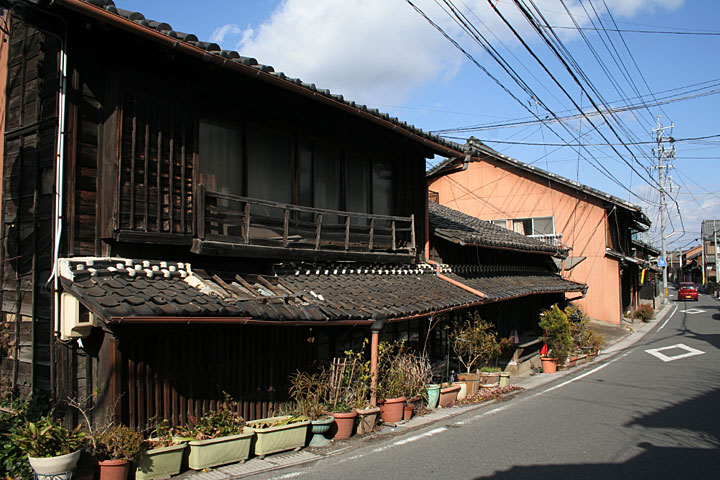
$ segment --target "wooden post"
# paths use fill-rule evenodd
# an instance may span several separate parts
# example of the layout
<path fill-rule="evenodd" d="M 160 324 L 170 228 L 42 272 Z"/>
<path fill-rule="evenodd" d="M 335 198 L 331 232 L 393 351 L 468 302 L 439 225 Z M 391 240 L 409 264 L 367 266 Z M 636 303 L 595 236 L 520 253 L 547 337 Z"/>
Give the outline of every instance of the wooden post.
<path fill-rule="evenodd" d="M 289 211 L 286 207 L 284 210 L 283 227 L 283 247 L 287 247 L 288 245 L 288 240 L 289 218 Z"/>
<path fill-rule="evenodd" d="M 345 250 L 347 251 L 349 248 L 350 225 L 350 224 L 350 215 L 346 216 L 345 225 Z"/>
<path fill-rule="evenodd" d="M 243 232 L 244 240 L 245 244 L 249 244 L 250 228 L 250 204 L 246 201 L 244 208 L 244 225 Z"/>
<path fill-rule="evenodd" d="M 375 220 L 373 217 L 370 222 L 369 243 L 368 248 L 369 250 L 373 250 L 374 232 L 374 224 Z"/>
<path fill-rule="evenodd" d="M 378 358 L 378 354 L 379 334 L 383 327 L 385 317 L 381 315 L 377 315 L 371 327 L 371 399 L 370 401 L 372 406 L 377 406 L 377 382 L 378 374 L 377 370 Z"/>
<path fill-rule="evenodd" d="M 205 211 L 206 207 L 205 196 L 205 186 L 202 184 L 198 185 L 197 206 L 197 222 L 198 236 L 201 240 L 205 238 Z"/>
<path fill-rule="evenodd" d="M 315 246 L 315 250 L 318 250 L 320 245 L 320 241 L 322 222 L 322 214 L 318 214 L 317 216 L 316 225 L 316 233 Z"/>
<path fill-rule="evenodd" d="M 416 247 L 416 243 L 415 228 L 414 214 L 411 214 L 411 247 L 414 253 Z"/>
<path fill-rule="evenodd" d="M 392 251 L 395 251 L 396 249 L 396 222 L 394 219 L 391 224 L 392 236 Z"/>

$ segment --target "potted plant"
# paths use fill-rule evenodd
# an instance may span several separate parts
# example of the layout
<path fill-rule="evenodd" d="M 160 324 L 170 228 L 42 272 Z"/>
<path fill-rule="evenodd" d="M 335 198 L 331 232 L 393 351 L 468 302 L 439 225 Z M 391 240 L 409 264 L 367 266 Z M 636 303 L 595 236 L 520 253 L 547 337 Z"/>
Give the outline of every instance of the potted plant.
<path fill-rule="evenodd" d="M 557 370 L 557 366 L 559 359 L 564 358 L 571 353 L 573 344 L 570 325 L 567 315 L 555 304 L 551 308 L 544 311 L 540 314 L 540 319 L 539 326 L 543 333 L 542 338 L 545 344 L 544 350 L 546 350 L 545 356 L 541 358 L 544 373 L 553 373 Z"/>
<path fill-rule="evenodd" d="M 184 453 L 186 449 L 186 442 L 174 435 L 174 430 L 167 419 L 152 419 L 150 423 L 154 425 L 145 443 L 146 450 L 137 462 L 135 476 L 136 480 L 150 480 L 158 478 L 167 478 L 181 472 Z"/>
<path fill-rule="evenodd" d="M 237 414 L 235 402 L 226 394 L 225 399 L 216 409 L 205 412 L 200 418 L 191 418 L 189 423 L 178 430 L 179 436 L 188 441 L 190 451 L 188 459 L 188 468 L 195 470 L 199 470 L 224 464 L 245 461 L 249 456 L 253 435 L 252 429 L 245 429 L 245 420 Z"/>
<path fill-rule="evenodd" d="M 345 357 L 354 364 L 355 372 L 353 375 L 353 391 L 355 410 L 357 413 L 357 423 L 356 434 L 365 434 L 373 431 L 380 413 L 380 408 L 371 404 L 370 398 L 371 396 L 370 386 L 371 380 L 370 361 L 366 360 L 365 349 L 368 344 L 368 339 L 364 340 L 362 349 L 358 352 L 351 350 L 345 351 Z"/>
<path fill-rule="evenodd" d="M 48 476 L 58 479 L 71 478 L 81 454 L 81 448 L 84 443 L 84 433 L 80 431 L 80 425 L 71 431 L 67 429 L 58 421 L 47 415 L 34 422 L 29 422 L 20 423 L 9 436 L 15 445 L 19 447 L 28 457 L 28 461 L 37 475 Z"/>
<path fill-rule="evenodd" d="M 327 409 L 324 402 L 327 395 L 328 384 L 325 370 L 312 374 L 301 372 L 297 372 L 290 377 L 291 386 L 290 391 L 290 396 L 294 403 L 292 411 L 295 415 L 307 417 L 311 423 L 311 431 L 312 437 L 309 445 L 316 447 L 327 446 L 331 441 L 326 437 L 334 421 L 333 417 L 327 414 Z"/>
<path fill-rule="evenodd" d="M 381 342 L 378 351 L 378 395 L 381 411 L 381 417 L 384 423 L 397 423 L 403 419 L 406 399 L 416 397 L 424 394 L 431 375 L 430 365 L 424 356 L 415 354 L 405 349 L 404 342 L 396 342 L 392 344 Z"/>
<path fill-rule="evenodd" d="M 100 480 L 123 480 L 127 478 L 131 463 L 139 460 L 144 452 L 144 445 L 142 435 L 132 428 L 121 424 L 117 425 L 111 425 L 103 430 L 101 434 L 95 433 L 92 440 L 94 453 L 98 461 L 99 475 Z"/>
<path fill-rule="evenodd" d="M 255 432 L 256 437 L 254 445 L 254 453 L 262 459 L 267 454 L 287 450 L 294 449 L 298 450 L 304 446 L 308 429 L 310 422 L 307 416 L 301 415 L 280 415 L 247 422 L 247 426 L 251 431 Z"/>
<path fill-rule="evenodd" d="M 439 401 L 441 385 L 437 384 L 428 384 L 426 388 L 426 396 L 427 400 L 426 407 L 429 409 L 435 409 L 437 406 Z"/>
<path fill-rule="evenodd" d="M 469 315 L 464 321 L 451 331 L 449 337 L 451 347 L 458 357 L 465 371 L 458 376 L 459 380 L 465 382 L 467 386 L 467 393 L 470 397 L 476 393 L 481 383 L 490 384 L 498 383 L 500 369 L 496 367 L 497 361 L 503 349 L 510 345 L 510 339 L 499 339 L 493 325 L 483 320 L 477 312 Z M 482 375 L 483 372 L 488 373 L 492 372 L 494 376 Z M 481 366 L 481 373 L 479 374 L 474 370 Z M 490 363 L 495 363 L 491 368 Z"/>
<path fill-rule="evenodd" d="M 441 386 L 438 403 L 439 407 L 443 408 L 447 408 L 452 406 L 456 403 L 459 392 L 461 388 L 460 385 L 448 382 L 444 382 Z"/>

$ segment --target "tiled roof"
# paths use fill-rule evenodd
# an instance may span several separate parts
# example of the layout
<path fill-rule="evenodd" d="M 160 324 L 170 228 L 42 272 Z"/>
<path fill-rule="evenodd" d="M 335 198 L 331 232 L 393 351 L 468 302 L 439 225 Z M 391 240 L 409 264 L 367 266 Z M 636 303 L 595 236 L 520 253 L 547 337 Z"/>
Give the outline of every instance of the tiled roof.
<path fill-rule="evenodd" d="M 487 295 L 486 301 L 491 302 L 537 294 L 576 292 L 580 292 L 584 294 L 587 290 L 587 285 L 566 280 L 556 274 L 550 273 L 546 269 L 535 267 L 511 266 L 451 266 L 442 273 L 447 276 Z"/>
<path fill-rule="evenodd" d="M 628 210 L 633 214 L 636 221 L 638 230 L 647 230 L 652 223 L 643 212 L 641 207 L 619 198 L 586 185 L 526 163 L 498 152 L 475 139 L 471 136 L 467 143 L 460 148 L 470 153 L 470 158 L 463 161 L 475 161 L 480 156 L 487 156 L 507 164 L 556 182 L 577 191 L 585 193 Z M 446 167 L 453 165 L 461 166 L 460 158 L 448 158 L 426 172 L 426 177 L 438 176 Z"/>
<path fill-rule="evenodd" d="M 328 89 L 319 88 L 314 84 L 304 82 L 297 78 L 291 78 L 280 72 L 276 72 L 272 66 L 261 64 L 254 58 L 240 55 L 237 51 L 223 49 L 216 43 L 199 40 L 195 34 L 175 31 L 170 25 L 164 22 L 147 19 L 141 12 L 128 11 L 116 7 L 113 0 L 81 0 L 86 3 L 96 6 L 125 19 L 158 32 L 171 38 L 194 46 L 228 61 L 241 64 L 252 68 L 258 71 L 299 86 L 316 95 L 329 98 L 348 106 L 389 122 L 394 125 L 393 130 L 399 127 L 409 132 L 454 151 L 461 151 L 461 146 L 456 143 L 427 132 L 378 110 L 346 99 L 341 95 L 331 93 Z M 257 77 L 262 79 L 262 74 Z"/>
<path fill-rule="evenodd" d="M 493 248 L 520 250 L 539 252 L 567 254 L 566 250 L 493 224 L 442 205 L 429 201 L 429 222 L 434 235 L 441 237 L 456 243 L 478 245 Z"/>
<path fill-rule="evenodd" d="M 279 266 L 275 275 L 235 275 L 192 268 L 190 264 L 114 258 L 75 258 L 61 260 L 61 275 L 64 289 L 76 297 L 91 311 L 108 322 L 122 322 L 131 319 L 184 318 L 226 318 L 295 323 L 320 323 L 338 321 L 368 322 L 380 314 L 391 320 L 521 296 L 550 292 L 580 291 L 583 287 L 540 269 L 527 267 L 467 266 L 444 267 L 445 273 L 486 294 L 488 298 L 483 299 L 438 277 L 434 266 L 425 265 L 390 266 L 384 265 L 340 264 L 327 265 L 309 264 Z"/>
<path fill-rule="evenodd" d="M 323 265 L 303 265 L 280 269 L 277 275 L 230 275 L 192 269 L 189 264 L 177 263 L 92 258 L 63 260 L 61 273 L 65 287 L 92 311 L 111 322 L 126 317 L 246 317 L 259 320 L 320 322 L 338 320 L 369 320 L 379 314 L 392 318 L 411 316 L 479 302 L 480 298 L 438 278 L 430 265 L 396 266 L 357 265 L 349 266 Z"/>

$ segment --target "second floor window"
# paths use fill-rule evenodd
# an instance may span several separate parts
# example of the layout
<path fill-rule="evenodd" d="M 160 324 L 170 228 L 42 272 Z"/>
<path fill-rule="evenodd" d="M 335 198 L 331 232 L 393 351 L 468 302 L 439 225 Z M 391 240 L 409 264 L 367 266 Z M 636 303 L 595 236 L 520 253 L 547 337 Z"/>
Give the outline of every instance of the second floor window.
<path fill-rule="evenodd" d="M 554 221 L 553 217 L 535 217 L 531 218 L 511 219 L 512 231 L 526 235 L 552 235 L 555 233 L 554 228 Z"/>

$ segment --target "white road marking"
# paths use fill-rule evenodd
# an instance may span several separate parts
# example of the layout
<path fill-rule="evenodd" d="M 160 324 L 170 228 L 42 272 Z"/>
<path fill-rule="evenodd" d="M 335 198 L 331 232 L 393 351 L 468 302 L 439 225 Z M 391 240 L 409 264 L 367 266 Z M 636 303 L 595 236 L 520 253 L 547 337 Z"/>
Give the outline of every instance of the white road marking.
<path fill-rule="evenodd" d="M 675 305 L 673 312 L 669 315 L 668 316 L 664 323 L 658 328 L 658 331 L 662 330 L 666 325 L 672 317 L 676 312 L 679 306 Z"/>
<path fill-rule="evenodd" d="M 692 314 L 704 313 L 707 311 L 695 308 L 691 308 L 693 309 L 688 309 L 681 311 L 685 313 Z"/>
<path fill-rule="evenodd" d="M 399 446 L 403 445 L 428 437 L 432 436 L 447 430 L 447 427 L 441 427 L 429 431 L 422 434 L 417 435 L 393 442 L 392 446 Z"/>
<path fill-rule="evenodd" d="M 703 354 L 706 352 L 689 347 L 683 344 L 677 344 L 669 346 L 653 349 L 645 350 L 645 352 L 656 357 L 664 362 L 668 362 L 680 359 Z M 661 351 L 670 350 L 673 349 L 679 349 L 684 350 L 687 352 L 678 355 L 670 356 L 660 353 Z"/>

